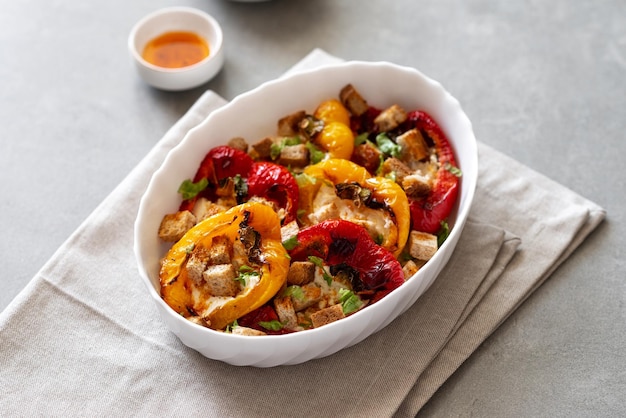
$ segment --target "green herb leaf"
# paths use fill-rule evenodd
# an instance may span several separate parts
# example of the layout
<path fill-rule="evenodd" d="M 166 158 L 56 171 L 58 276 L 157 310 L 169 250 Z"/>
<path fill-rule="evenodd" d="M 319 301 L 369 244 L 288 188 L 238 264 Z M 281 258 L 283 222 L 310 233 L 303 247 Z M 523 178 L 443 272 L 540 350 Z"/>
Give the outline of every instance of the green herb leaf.
<path fill-rule="evenodd" d="M 376 136 L 376 143 L 380 151 L 389 156 L 394 157 L 399 157 L 401 153 L 401 146 L 397 144 L 388 137 L 386 133 L 382 132 Z"/>
<path fill-rule="evenodd" d="M 283 328 L 283 324 L 280 321 L 276 320 L 272 320 L 270 321 L 259 321 L 259 325 L 264 328 L 268 330 L 277 331 L 281 330 Z"/>
<path fill-rule="evenodd" d="M 343 288 L 339 290 L 340 299 L 339 300 L 342 306 L 343 311 L 346 315 L 354 312 L 358 310 L 362 307 L 364 303 L 358 295 L 354 294 L 351 290 Z"/>
<path fill-rule="evenodd" d="M 240 174 L 236 174 L 233 178 L 234 184 L 234 188 L 237 199 L 237 202 L 243 202 L 243 201 L 246 197 L 248 193 L 248 186 L 246 181 L 242 178 Z"/>
<path fill-rule="evenodd" d="M 283 245 L 285 249 L 289 251 L 295 248 L 299 243 L 297 235 L 294 235 L 294 236 L 282 242 Z"/>
<path fill-rule="evenodd" d="M 312 164 L 315 164 L 323 160 L 325 156 L 325 152 L 323 151 L 314 144 L 312 142 L 308 142 L 307 141 L 306 146 L 309 151 L 310 156 L 310 160 Z"/>
<path fill-rule="evenodd" d="M 303 187 L 311 184 L 315 184 L 317 180 L 316 178 L 305 173 L 298 173 L 294 175 L 294 176 L 299 187 Z"/>
<path fill-rule="evenodd" d="M 327 283 L 329 286 L 332 282 L 332 276 L 329 275 L 326 271 L 324 267 L 323 261 L 321 258 L 314 256 L 310 256 L 309 255 L 308 260 L 314 264 L 319 268 L 322 270 L 323 277 L 324 279 Z"/>
<path fill-rule="evenodd" d="M 296 299 L 301 300 L 301 301 L 305 299 L 305 296 L 303 291 L 301 287 L 297 285 L 291 285 L 293 286 L 289 286 L 282 292 L 283 296 L 289 296 Z"/>
<path fill-rule="evenodd" d="M 445 241 L 448 237 L 450 233 L 450 229 L 448 223 L 444 220 L 443 219 L 440 223 L 440 228 L 437 235 L 437 241 L 438 247 L 442 247 L 441 246 Z"/>
<path fill-rule="evenodd" d="M 354 144 L 355 148 L 356 147 L 367 142 L 369 134 L 367 133 L 361 133 L 355 137 Z"/>
<path fill-rule="evenodd" d="M 195 183 L 188 179 L 184 180 L 179 187 L 178 191 L 182 196 L 183 200 L 187 200 L 191 199 L 195 197 L 208 186 L 208 179 L 204 178 Z"/>
<path fill-rule="evenodd" d="M 237 320 L 234 320 L 233 322 L 225 327 L 225 332 L 228 333 L 232 333 L 232 330 L 237 327 L 239 326 Z"/>
<path fill-rule="evenodd" d="M 260 276 L 260 275 L 256 270 L 251 267 L 246 265 L 242 265 L 239 269 L 239 276 L 234 279 L 234 280 L 240 282 L 243 286 L 247 286 L 246 285 L 251 276 Z"/>
<path fill-rule="evenodd" d="M 444 169 L 445 169 L 457 177 L 462 177 L 462 171 L 457 167 L 453 165 L 449 162 L 446 162 L 444 165 Z"/>

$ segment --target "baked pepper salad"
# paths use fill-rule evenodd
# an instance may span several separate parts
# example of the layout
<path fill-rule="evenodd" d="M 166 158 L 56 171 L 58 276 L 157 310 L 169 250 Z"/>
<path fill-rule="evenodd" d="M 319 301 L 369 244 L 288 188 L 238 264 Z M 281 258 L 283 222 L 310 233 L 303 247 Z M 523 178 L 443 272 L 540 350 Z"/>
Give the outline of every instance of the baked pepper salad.
<path fill-rule="evenodd" d="M 408 280 L 434 255 L 449 233 L 447 219 L 457 199 L 460 173 L 450 144 L 434 119 L 421 110 L 408 111 L 396 105 L 381 110 L 370 105 L 350 83 L 340 90 L 338 99 L 325 100 L 311 113 L 300 110 L 277 121 L 277 134 L 249 144 L 247 138 L 233 138 L 227 144 L 209 150 L 192 179 L 184 180 L 178 191 L 183 198 L 178 212 L 165 215 L 159 229 L 159 238 L 173 245 L 161 262 L 160 275 L 161 296 L 170 307 L 192 322 L 216 330 L 239 335 L 276 335 L 317 328 L 346 317 L 376 302 Z"/>

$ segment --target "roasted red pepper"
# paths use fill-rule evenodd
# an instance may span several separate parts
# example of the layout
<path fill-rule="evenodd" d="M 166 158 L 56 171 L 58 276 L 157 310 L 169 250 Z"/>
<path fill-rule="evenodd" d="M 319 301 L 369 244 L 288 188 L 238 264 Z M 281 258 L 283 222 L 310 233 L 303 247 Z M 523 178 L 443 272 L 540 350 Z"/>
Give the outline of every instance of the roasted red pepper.
<path fill-rule="evenodd" d="M 297 244 L 289 253 L 292 261 L 305 261 L 311 256 L 322 258 L 327 266 L 347 266 L 358 273 L 358 282 L 353 284 L 356 290 L 391 291 L 404 283 L 404 276 L 401 265 L 391 252 L 376 244 L 364 228 L 346 220 L 336 219 L 326 221 L 300 230 L 297 236 Z"/>
<path fill-rule="evenodd" d="M 283 223 L 286 224 L 296 219 L 299 199 L 299 189 L 296 181 L 292 174 L 283 166 L 268 162 L 256 162 L 251 165 L 248 175 L 247 173 L 248 196 L 260 196 L 275 202 L 287 212 Z"/>
<path fill-rule="evenodd" d="M 238 174 L 246 178 L 254 160 L 245 152 L 225 145 L 212 148 L 206 155 L 199 167 L 192 182 L 196 183 L 206 178 L 211 186 L 215 186 L 222 180 L 229 177 L 233 177 Z M 192 211 L 198 198 L 202 196 L 212 199 L 211 193 L 214 187 L 209 187 L 203 192 L 192 198 L 182 202 L 179 209 L 180 211 L 187 210 Z"/>
<path fill-rule="evenodd" d="M 412 229 L 433 234 L 438 232 L 443 221 L 448 217 L 456 202 L 458 193 L 458 177 L 453 171 L 456 166 L 453 150 L 446 136 L 432 117 L 423 111 L 413 111 L 408 114 L 408 123 L 413 127 L 418 129 L 424 133 L 433 141 L 438 157 L 439 167 L 433 188 L 426 198 L 418 200 L 414 199 L 410 200 L 410 208 L 412 224 Z"/>
<path fill-rule="evenodd" d="M 285 223 L 296 219 L 299 193 L 297 183 L 293 176 L 285 167 L 269 162 L 254 162 L 250 156 L 243 151 L 225 145 L 212 148 L 207 154 L 201 163 L 192 182 L 196 183 L 206 178 L 210 186 L 193 198 L 183 201 L 179 209 L 192 211 L 198 198 L 205 197 L 211 200 L 215 199 L 213 192 L 222 180 L 238 175 L 248 183 L 247 200 L 252 196 L 260 196 L 273 201 L 286 210 Z"/>

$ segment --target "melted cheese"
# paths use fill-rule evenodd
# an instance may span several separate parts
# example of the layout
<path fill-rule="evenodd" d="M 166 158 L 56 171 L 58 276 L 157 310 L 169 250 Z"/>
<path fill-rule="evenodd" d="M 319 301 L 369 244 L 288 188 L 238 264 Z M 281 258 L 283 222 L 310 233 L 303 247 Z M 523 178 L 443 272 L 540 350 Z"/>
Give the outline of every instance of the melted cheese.
<path fill-rule="evenodd" d="M 320 188 L 313 201 L 312 208 L 312 212 L 309 216 L 310 221 L 314 224 L 331 219 L 342 219 L 347 220 L 364 227 L 372 238 L 376 239 L 385 236 L 389 234 L 390 229 L 397 229 L 389 212 L 385 210 L 375 209 L 370 208 L 364 205 L 356 206 L 354 202 L 348 199 L 341 199 L 336 195 L 334 187 L 323 183 Z"/>

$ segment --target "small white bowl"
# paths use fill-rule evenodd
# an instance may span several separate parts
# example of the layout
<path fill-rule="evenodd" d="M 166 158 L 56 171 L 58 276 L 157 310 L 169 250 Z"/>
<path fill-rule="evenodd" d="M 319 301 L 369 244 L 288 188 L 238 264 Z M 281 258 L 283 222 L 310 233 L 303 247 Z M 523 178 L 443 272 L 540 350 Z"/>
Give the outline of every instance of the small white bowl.
<path fill-rule="evenodd" d="M 166 326 L 185 344 L 207 357 L 235 365 L 249 365 L 261 367 L 301 363 L 316 358 L 327 356 L 361 341 L 384 327 L 409 308 L 431 285 L 450 257 L 460 237 L 472 203 L 478 175 L 477 143 L 470 122 L 458 102 L 438 83 L 414 69 L 386 63 L 350 62 L 298 73 L 274 80 L 238 97 L 212 114 L 187 134 L 180 144 L 171 150 L 161 167 L 155 172 L 141 201 L 135 225 L 135 249 L 140 274 Z M 226 143 L 230 138 L 240 136 L 252 141 L 276 133 L 276 120 L 301 108 L 312 112 L 322 100 L 338 96 L 340 89 L 351 82 L 371 105 L 382 108 L 397 104 L 408 110 L 421 109 L 431 114 L 440 125 L 454 148 L 457 164 L 463 173 L 456 207 L 449 219 L 452 233 L 430 261 L 405 283 L 376 303 L 348 317 L 319 328 L 283 335 L 249 337 L 215 331 L 192 323 L 171 309 L 160 296 L 159 272 L 160 261 L 169 247 L 158 239 L 158 229 L 163 215 L 176 211 L 181 202 L 178 187 L 184 179 L 192 177 L 208 149 Z"/>
<path fill-rule="evenodd" d="M 207 82 L 215 76 L 222 68 L 224 61 L 223 34 L 220 25 L 213 17 L 202 11 L 193 8 L 183 7 L 172 7 L 158 10 L 145 17 L 136 24 L 131 31 L 128 41 L 128 47 L 136 68 L 141 77 L 149 84 L 162 90 L 177 91 L 191 89 Z M 167 68 L 156 66 L 143 59 L 142 52 L 149 41 L 164 33 L 173 31 L 183 31 L 192 32 L 204 38 L 209 43 L 209 56 L 199 62 L 182 68 Z"/>

